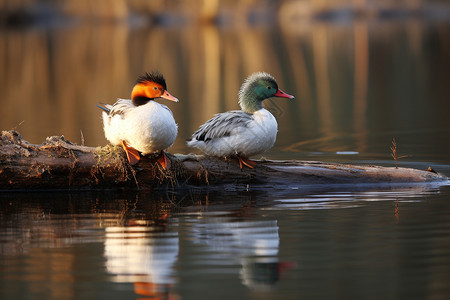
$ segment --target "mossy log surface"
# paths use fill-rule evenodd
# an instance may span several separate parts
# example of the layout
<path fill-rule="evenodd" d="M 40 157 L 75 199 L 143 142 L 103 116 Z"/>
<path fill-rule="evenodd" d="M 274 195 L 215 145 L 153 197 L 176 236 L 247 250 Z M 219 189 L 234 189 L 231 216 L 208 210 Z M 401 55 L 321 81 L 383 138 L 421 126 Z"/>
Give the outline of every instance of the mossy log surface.
<path fill-rule="evenodd" d="M 3 131 L 1 135 L 0 148 L 0 190 L 52 189 L 106 189 L 113 188 L 170 189 L 197 187 L 212 189 L 217 188 L 231 188 L 235 189 L 252 187 L 265 188 L 302 187 L 316 185 L 379 184 L 377 185 L 432 183 L 446 182 L 448 178 L 433 172 L 403 168 L 368 166 L 359 166 L 307 161 L 260 161 L 254 169 L 240 169 L 237 160 L 227 160 L 213 157 L 192 155 L 168 155 L 173 165 L 169 170 L 163 170 L 155 161 L 155 157 L 145 156 L 135 167 L 128 164 L 123 150 L 119 147 L 110 146 L 100 147 L 88 147 L 73 144 L 62 137 L 49 137 L 40 145 L 33 145 L 22 139 L 19 133 L 14 131 Z"/>

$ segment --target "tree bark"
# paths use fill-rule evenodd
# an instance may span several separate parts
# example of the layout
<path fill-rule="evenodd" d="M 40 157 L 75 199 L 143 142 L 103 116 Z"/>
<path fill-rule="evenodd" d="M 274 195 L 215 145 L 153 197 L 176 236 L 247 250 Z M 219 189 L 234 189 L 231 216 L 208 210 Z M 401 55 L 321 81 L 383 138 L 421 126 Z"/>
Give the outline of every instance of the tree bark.
<path fill-rule="evenodd" d="M 438 183 L 448 181 L 447 177 L 432 172 L 413 169 L 371 166 L 358 166 L 308 161 L 259 161 L 254 169 L 240 169 L 237 160 L 195 155 L 167 154 L 172 164 L 170 170 L 163 170 L 156 162 L 155 157 L 149 156 L 142 157 L 140 162 L 135 167 L 128 164 L 124 151 L 119 147 L 110 145 L 103 147 L 88 147 L 73 144 L 62 137 L 49 137 L 40 145 L 33 145 L 22 139 L 19 133 L 14 131 L 3 131 L 1 135 L 0 148 L 0 190 L 54 189 L 108 189 L 112 188 L 165 189 L 175 189 L 197 187 L 210 189 L 221 188 L 241 189 L 256 188 L 303 188 L 321 185 L 368 185 L 391 185 L 395 184 L 410 185 L 420 183 Z"/>

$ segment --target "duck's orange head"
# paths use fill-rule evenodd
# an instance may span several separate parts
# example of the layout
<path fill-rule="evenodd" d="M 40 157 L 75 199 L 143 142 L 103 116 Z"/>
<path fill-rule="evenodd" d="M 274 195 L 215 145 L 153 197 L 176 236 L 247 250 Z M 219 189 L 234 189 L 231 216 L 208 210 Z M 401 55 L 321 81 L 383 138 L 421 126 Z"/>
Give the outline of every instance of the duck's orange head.
<path fill-rule="evenodd" d="M 165 80 L 162 74 L 158 72 L 153 72 L 149 73 L 146 73 L 138 78 L 136 83 L 132 91 L 131 98 L 134 104 L 137 105 L 145 104 L 150 100 L 156 98 L 164 98 L 173 101 L 178 102 L 178 99 L 173 96 L 168 92 Z"/>

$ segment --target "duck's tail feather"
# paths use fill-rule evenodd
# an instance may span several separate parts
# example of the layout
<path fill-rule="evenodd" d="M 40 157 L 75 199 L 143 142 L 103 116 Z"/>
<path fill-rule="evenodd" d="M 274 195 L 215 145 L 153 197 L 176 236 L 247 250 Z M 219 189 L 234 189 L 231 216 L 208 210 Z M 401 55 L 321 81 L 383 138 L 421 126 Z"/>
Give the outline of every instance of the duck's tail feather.
<path fill-rule="evenodd" d="M 107 106 L 106 108 L 106 104 L 104 103 L 103 103 L 96 104 L 97 107 L 101 109 L 107 113 L 111 112 L 110 111 L 110 110 Z"/>
<path fill-rule="evenodd" d="M 186 140 L 187 145 L 190 147 L 194 147 L 198 148 L 199 144 L 203 143 L 203 141 L 196 140 L 195 138 L 191 138 L 193 139 Z"/>

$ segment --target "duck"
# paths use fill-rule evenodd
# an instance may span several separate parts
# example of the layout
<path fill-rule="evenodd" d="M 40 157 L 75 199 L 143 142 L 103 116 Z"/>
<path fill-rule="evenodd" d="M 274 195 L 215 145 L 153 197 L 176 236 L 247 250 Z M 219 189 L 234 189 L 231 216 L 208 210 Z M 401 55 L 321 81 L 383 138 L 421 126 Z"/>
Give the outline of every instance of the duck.
<path fill-rule="evenodd" d="M 294 99 L 294 96 L 286 93 L 279 89 L 277 82 L 273 76 L 265 72 L 257 72 L 252 74 L 245 80 L 240 89 L 238 95 L 238 100 L 241 110 L 235 110 L 216 114 L 212 118 L 202 125 L 193 134 L 187 142 L 187 145 L 201 150 L 208 155 L 227 158 L 228 157 L 237 157 L 241 170 L 246 166 L 252 170 L 256 165 L 256 162 L 249 159 L 252 156 L 263 153 L 273 147 L 276 140 L 278 125 L 274 116 L 267 110 L 263 108 L 263 101 L 270 98 L 275 97 Z"/>
<path fill-rule="evenodd" d="M 96 105 L 102 109 L 103 126 L 106 139 L 113 145 L 121 145 L 125 151 L 130 164 L 135 166 L 140 160 L 140 155 L 154 154 L 160 152 L 160 156 L 157 160 L 164 170 L 170 168 L 170 161 L 164 152 L 164 150 L 172 146 L 177 136 L 178 127 L 174 119 L 172 111 L 166 106 L 155 101 L 158 99 L 163 99 L 178 102 L 177 98 L 173 96 L 167 91 L 167 87 L 165 79 L 161 73 L 157 71 L 153 71 L 139 76 L 131 92 L 131 99 L 123 99 L 119 98 L 113 105 L 108 104 Z"/>

